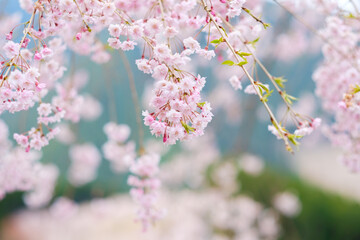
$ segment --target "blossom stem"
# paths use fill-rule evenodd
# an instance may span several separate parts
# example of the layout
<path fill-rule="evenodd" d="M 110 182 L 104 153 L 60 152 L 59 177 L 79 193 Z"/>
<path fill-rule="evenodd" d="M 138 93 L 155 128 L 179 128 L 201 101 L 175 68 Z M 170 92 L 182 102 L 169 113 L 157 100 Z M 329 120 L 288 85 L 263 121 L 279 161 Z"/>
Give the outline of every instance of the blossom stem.
<path fill-rule="evenodd" d="M 283 100 L 287 107 L 290 112 L 295 116 L 299 115 L 293 110 L 291 105 L 289 103 L 285 98 L 283 92 L 276 82 L 275 83 L 274 77 L 266 68 L 262 63 L 259 58 L 255 55 L 254 51 L 246 44 L 244 44 L 246 48 L 251 54 L 255 61 L 260 67 L 272 83 L 279 94 Z M 234 27 L 228 22 L 223 19 L 222 19 L 228 27 L 234 30 Z M 239 39 L 243 42 L 245 42 L 245 38 L 241 38 Z M 241 36 L 241 33 L 240 34 Z"/>
<path fill-rule="evenodd" d="M 293 152 L 293 151 L 289 143 L 287 138 L 281 130 L 282 129 L 280 125 L 277 121 L 272 111 L 268 105 L 265 101 L 262 101 L 263 97 L 259 91 L 258 87 L 255 83 L 255 81 L 244 66 L 242 65 L 241 64 L 241 68 L 250 81 L 254 88 L 256 93 L 265 107 L 270 117 L 270 119 L 272 123 L 278 130 L 280 136 L 283 140 L 287 149 L 289 152 Z M 224 41 L 230 50 L 233 54 L 238 64 L 242 61 L 241 60 L 236 52 L 228 40 L 227 37 L 216 22 L 213 16 L 210 12 L 212 10 L 209 10 L 205 1 L 206 0 L 201 0 L 203 6 L 209 17 L 216 28 L 224 40 Z"/>
<path fill-rule="evenodd" d="M 81 10 L 79 5 L 78 4 L 76 0 L 73 0 L 73 2 L 74 2 L 82 17 L 82 20 L 88 31 L 89 32 L 91 32 L 91 28 L 90 27 L 87 23 L 84 18 L 84 14 Z"/>
<path fill-rule="evenodd" d="M 35 17 L 36 11 L 37 11 L 35 7 L 34 10 L 30 19 L 28 23 L 28 25 L 25 30 L 24 35 L 21 41 L 20 42 L 20 47 L 18 56 L 19 54 L 20 56 L 20 52 L 23 44 L 29 32 L 31 27 L 32 27 L 32 23 Z M 5 81 L 7 76 L 10 72 L 11 69 L 14 64 L 16 57 L 15 55 L 11 60 L 8 67 L 6 72 L 5 73 L 3 77 L 3 79 L 0 85 L 0 87 L 2 87 Z M 38 1 L 34 4 L 38 3 Z"/>
<path fill-rule="evenodd" d="M 165 29 L 168 27 L 166 22 L 165 19 L 164 8 L 162 0 L 158 0 L 160 9 L 161 12 L 163 25 Z M 169 48 L 170 48 L 170 40 L 168 37 L 167 40 Z"/>

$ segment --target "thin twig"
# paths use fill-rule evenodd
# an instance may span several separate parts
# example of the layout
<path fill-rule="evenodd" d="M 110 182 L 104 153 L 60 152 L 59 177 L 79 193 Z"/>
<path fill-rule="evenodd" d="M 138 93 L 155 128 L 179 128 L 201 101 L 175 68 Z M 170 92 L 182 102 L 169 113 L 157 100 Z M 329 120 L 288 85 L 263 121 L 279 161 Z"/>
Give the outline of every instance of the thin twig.
<path fill-rule="evenodd" d="M 21 41 L 20 42 L 20 47 L 18 56 L 19 54 L 20 56 L 20 52 L 23 44 L 29 32 L 32 25 L 31 23 L 33 22 L 36 12 L 37 11 L 35 7 L 34 10 L 30 19 L 28 23 L 28 25 L 24 32 L 24 35 Z M 16 56 L 12 58 L 9 64 L 8 68 L 3 77 L 3 79 L 0 85 L 0 87 L 2 87 L 6 79 L 6 78 L 10 71 L 12 66 L 13 66 L 16 58 Z M 34 3 L 38 3 L 38 1 Z"/>
<path fill-rule="evenodd" d="M 271 122 L 273 123 L 278 130 L 280 136 L 283 140 L 285 143 L 286 148 L 291 152 L 293 152 L 287 138 L 283 133 L 281 129 L 283 128 L 280 125 L 277 121 L 272 111 L 268 105 L 265 101 L 262 101 L 263 97 L 255 83 L 255 81 L 249 73 L 244 66 L 240 65 L 241 68 L 245 74 L 249 79 L 254 88 L 256 93 L 265 107 L 270 117 Z M 237 62 L 237 64 L 241 62 L 240 58 L 228 40 L 227 37 L 216 22 L 209 10 L 206 3 L 205 4 L 205 0 L 201 0 L 202 4 L 210 19 L 224 40 L 224 41 L 230 50 L 233 54 Z"/>
<path fill-rule="evenodd" d="M 284 96 L 283 91 L 274 80 L 274 76 L 270 73 L 262 63 L 259 58 L 255 55 L 254 51 L 246 44 L 244 44 L 246 48 L 252 55 L 251 55 L 255 61 L 260 67 L 272 83 L 279 94 L 285 103 L 289 111 L 295 116 L 299 115 L 298 114 L 294 112 L 291 105 L 287 102 Z M 226 25 L 233 30 L 235 29 L 233 25 L 226 21 L 222 18 Z M 245 42 L 245 38 L 241 37 L 240 36 L 242 36 L 240 32 L 240 35 L 239 37 L 242 42 Z"/>
<path fill-rule="evenodd" d="M 145 153 L 144 142 L 144 134 L 141 116 L 141 107 L 136 88 L 134 76 L 129 62 L 124 52 L 119 50 L 120 54 L 120 58 L 121 57 L 128 75 L 129 83 L 135 111 L 136 115 L 136 120 L 138 127 L 138 134 L 139 140 L 138 138 L 139 146 L 139 155 L 143 155 Z"/>
<path fill-rule="evenodd" d="M 165 14 L 164 7 L 162 1 L 163 0 L 158 0 L 158 2 L 159 4 L 162 17 L 162 20 L 164 29 L 166 29 L 168 27 L 166 22 L 165 19 Z M 170 40 L 168 37 L 167 40 L 169 48 L 170 48 Z"/>
<path fill-rule="evenodd" d="M 109 103 L 108 104 L 109 112 L 109 116 L 111 121 L 118 122 L 117 116 L 116 105 L 116 101 L 113 86 L 112 79 L 108 77 L 107 73 L 106 76 L 105 80 L 106 86 L 106 90 L 108 94 L 108 99 Z M 108 65 L 104 65 L 104 70 L 107 71 Z"/>

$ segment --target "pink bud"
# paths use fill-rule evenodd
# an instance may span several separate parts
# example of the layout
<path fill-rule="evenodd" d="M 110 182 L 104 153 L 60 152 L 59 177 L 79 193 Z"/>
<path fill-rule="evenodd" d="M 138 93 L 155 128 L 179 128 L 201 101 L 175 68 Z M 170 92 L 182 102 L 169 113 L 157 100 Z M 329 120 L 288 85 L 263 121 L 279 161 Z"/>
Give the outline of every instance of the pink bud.
<path fill-rule="evenodd" d="M 22 48 L 26 48 L 27 47 L 29 42 L 31 41 L 29 40 L 31 39 L 25 38 L 21 46 Z"/>
<path fill-rule="evenodd" d="M 81 39 L 82 35 L 80 32 L 76 34 L 76 39 L 79 40 Z"/>
<path fill-rule="evenodd" d="M 34 56 L 34 60 L 39 61 L 43 58 L 42 57 L 40 53 L 36 51 L 36 52 Z"/>
<path fill-rule="evenodd" d="M 322 120 L 319 118 L 315 118 L 314 120 L 313 118 L 312 124 L 313 128 L 318 128 L 321 124 Z"/>
<path fill-rule="evenodd" d="M 165 143 L 167 140 L 167 134 L 165 133 L 163 137 L 163 142 Z"/>
<path fill-rule="evenodd" d="M 13 33 L 11 32 L 7 34 L 6 35 L 6 40 L 11 40 L 13 36 Z"/>
<path fill-rule="evenodd" d="M 45 45 L 44 44 L 44 48 L 41 50 L 41 54 L 44 56 L 48 56 L 52 55 L 53 51 L 52 53 L 52 50 Z"/>

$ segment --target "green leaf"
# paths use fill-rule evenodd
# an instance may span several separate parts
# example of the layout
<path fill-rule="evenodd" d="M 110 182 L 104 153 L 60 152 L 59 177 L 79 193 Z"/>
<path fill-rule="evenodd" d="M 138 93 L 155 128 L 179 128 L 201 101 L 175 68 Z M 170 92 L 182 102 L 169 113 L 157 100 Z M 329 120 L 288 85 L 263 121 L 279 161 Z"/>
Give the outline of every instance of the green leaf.
<path fill-rule="evenodd" d="M 259 91 L 262 97 L 263 94 L 263 92 L 262 88 L 258 87 Z"/>
<path fill-rule="evenodd" d="M 244 56 L 248 56 L 252 55 L 252 53 L 242 52 L 236 52 L 239 56 L 243 57 Z"/>
<path fill-rule="evenodd" d="M 353 13 L 350 12 L 346 17 L 351 19 L 355 19 L 356 18 L 353 14 Z"/>
<path fill-rule="evenodd" d="M 271 26 L 269 23 L 263 23 L 264 30 L 265 29 L 266 29 Z"/>
<path fill-rule="evenodd" d="M 294 102 L 291 102 L 296 100 L 298 99 L 294 97 L 290 95 L 289 95 L 285 92 L 283 92 L 284 99 L 287 103 L 291 104 Z"/>
<path fill-rule="evenodd" d="M 256 38 L 255 40 L 248 42 L 246 43 L 248 44 L 252 44 L 250 45 L 255 46 L 255 44 L 259 41 L 260 37 Z"/>
<path fill-rule="evenodd" d="M 216 39 L 212 41 L 210 42 L 214 44 L 219 44 L 223 42 L 223 38 L 221 37 L 220 39 Z"/>
<path fill-rule="evenodd" d="M 257 84 L 259 87 L 259 89 L 263 89 L 264 90 L 268 93 L 269 91 L 268 87 L 265 85 L 259 82 L 257 82 Z"/>
<path fill-rule="evenodd" d="M 224 40 L 221 36 L 221 38 L 213 40 L 213 41 L 210 42 L 214 44 L 215 44 L 215 50 L 219 45 L 220 43 L 224 42 Z"/>
<path fill-rule="evenodd" d="M 197 104 L 199 107 L 203 107 L 204 106 L 206 102 L 200 102 L 202 103 L 197 103 Z"/>
<path fill-rule="evenodd" d="M 268 99 L 271 95 L 273 91 L 272 89 L 271 91 L 269 91 L 263 96 L 262 101 L 264 102 L 268 102 Z"/>
<path fill-rule="evenodd" d="M 279 87 L 284 88 L 284 83 L 288 81 L 282 77 L 273 77 L 273 79 Z"/>
<path fill-rule="evenodd" d="M 267 102 L 269 97 L 270 97 L 273 91 L 273 90 L 270 91 L 267 86 L 259 82 L 254 83 L 258 86 L 259 91 L 261 95 L 262 96 L 260 100 L 263 102 Z"/>
<path fill-rule="evenodd" d="M 240 62 L 235 65 L 242 66 L 248 63 L 248 62 L 245 58 L 245 61 Z"/>
<path fill-rule="evenodd" d="M 254 40 L 248 43 L 253 44 L 254 44 L 258 42 L 260 38 L 259 36 L 258 38 L 257 38 Z"/>
<path fill-rule="evenodd" d="M 357 83 L 354 88 L 353 86 L 353 94 L 355 94 L 359 92 L 360 92 L 360 87 Z"/>
<path fill-rule="evenodd" d="M 230 60 L 227 60 L 223 62 L 222 65 L 226 65 L 233 66 L 235 63 L 234 62 Z"/>
<path fill-rule="evenodd" d="M 184 122 L 182 120 L 181 123 L 187 133 L 194 132 L 195 130 L 195 128 L 191 127 Z"/>
<path fill-rule="evenodd" d="M 291 143 L 296 146 L 298 146 L 300 143 L 296 140 L 296 136 L 292 134 L 288 134 L 287 138 L 288 138 Z"/>

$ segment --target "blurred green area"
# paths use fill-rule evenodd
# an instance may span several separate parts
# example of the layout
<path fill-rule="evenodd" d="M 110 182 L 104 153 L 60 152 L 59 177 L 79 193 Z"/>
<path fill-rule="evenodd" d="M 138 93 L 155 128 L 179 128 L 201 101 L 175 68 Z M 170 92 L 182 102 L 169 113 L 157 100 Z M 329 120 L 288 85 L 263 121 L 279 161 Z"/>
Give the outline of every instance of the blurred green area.
<path fill-rule="evenodd" d="M 293 218 L 281 218 L 281 223 L 283 230 L 282 239 L 287 240 L 307 239 L 308 240 L 319 240 L 323 239 L 330 240 L 356 240 L 360 239 L 360 230 L 359 226 L 360 216 L 360 207 L 359 203 L 325 191 L 312 186 L 295 176 L 282 174 L 275 170 L 267 168 L 264 173 L 257 177 L 249 176 L 242 172 L 238 178 L 241 178 L 242 192 L 252 197 L 266 206 L 272 206 L 272 196 L 281 191 L 289 190 L 295 192 L 298 196 L 302 204 L 302 210 L 299 216 Z"/>
<path fill-rule="evenodd" d="M 360 239 L 360 230 L 359 226 L 360 218 L 360 205 L 354 201 L 326 192 L 318 188 L 312 186 L 295 176 L 272 169 L 266 168 L 264 172 L 259 176 L 254 177 L 240 172 L 237 179 L 241 182 L 241 194 L 245 194 L 260 202 L 266 207 L 272 207 L 272 197 L 276 194 L 283 191 L 291 191 L 297 194 L 302 204 L 302 210 L 299 216 L 292 218 L 282 217 L 280 218 L 282 229 L 281 239 L 288 240 L 306 239 L 313 240 L 355 240 Z M 108 187 L 91 184 L 79 189 L 70 189 L 65 182 L 56 189 L 56 195 L 71 195 L 75 200 L 79 202 L 90 199 L 94 197 L 107 196 L 114 192 Z M 23 208 L 22 197 L 22 193 L 14 193 L 6 196 L 6 198 L 0 202 L 0 221 L 5 221 L 7 216 Z"/>

